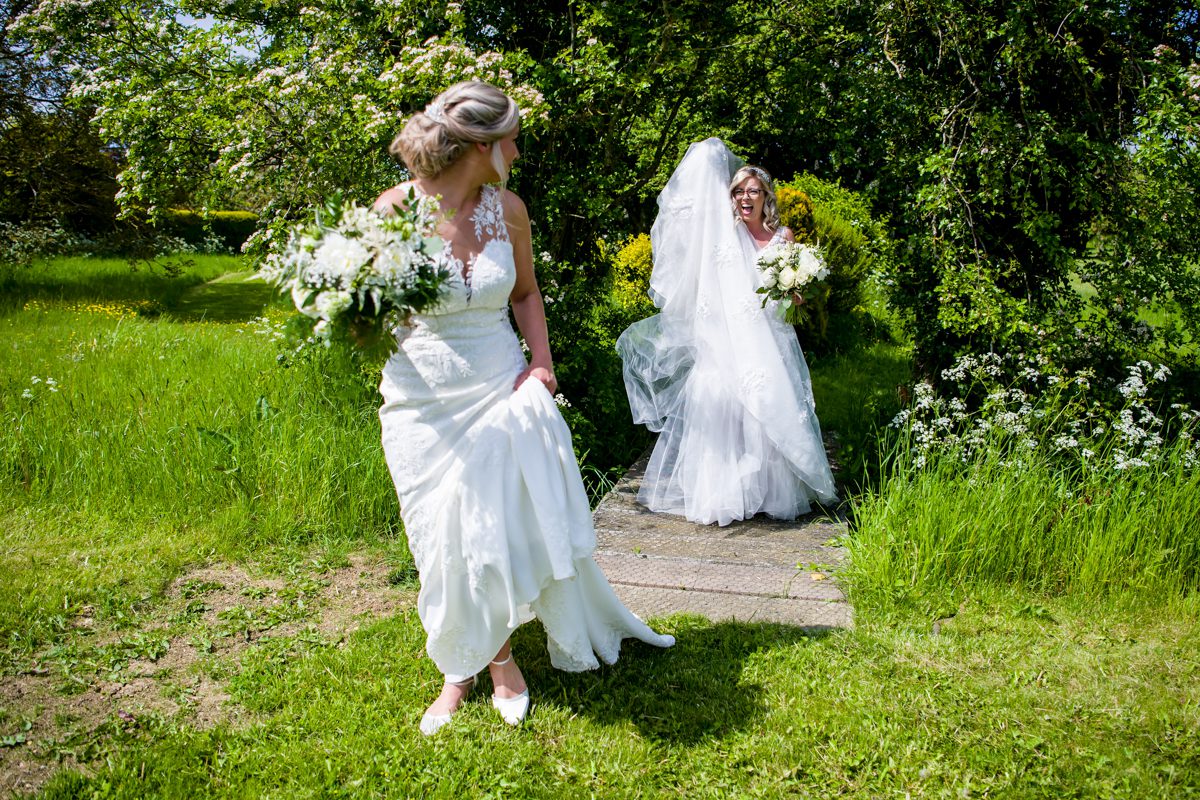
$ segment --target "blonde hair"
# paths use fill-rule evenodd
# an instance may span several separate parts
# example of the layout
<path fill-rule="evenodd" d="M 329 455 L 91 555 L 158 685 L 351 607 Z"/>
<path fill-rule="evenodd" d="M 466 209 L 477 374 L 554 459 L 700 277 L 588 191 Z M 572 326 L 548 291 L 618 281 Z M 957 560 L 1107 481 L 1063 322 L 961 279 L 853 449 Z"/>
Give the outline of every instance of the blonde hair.
<path fill-rule="evenodd" d="M 433 178 L 459 159 L 472 143 L 494 143 L 517 132 L 521 121 L 517 103 L 495 86 L 479 81 L 465 81 L 453 85 L 437 96 L 424 110 L 412 116 L 390 145 L 389 152 L 401 160 L 416 178 Z M 501 168 L 504 163 L 494 147 L 491 159 L 503 181 L 507 176 Z"/>
<path fill-rule="evenodd" d="M 764 227 L 771 232 L 777 230 L 782 224 L 775 192 L 771 176 L 761 167 L 746 165 L 737 170 L 730 182 L 729 189 L 731 193 L 741 183 L 751 177 L 758 179 L 764 190 L 763 212 L 764 216 Z M 734 211 L 735 218 L 740 219 L 735 206 Z"/>

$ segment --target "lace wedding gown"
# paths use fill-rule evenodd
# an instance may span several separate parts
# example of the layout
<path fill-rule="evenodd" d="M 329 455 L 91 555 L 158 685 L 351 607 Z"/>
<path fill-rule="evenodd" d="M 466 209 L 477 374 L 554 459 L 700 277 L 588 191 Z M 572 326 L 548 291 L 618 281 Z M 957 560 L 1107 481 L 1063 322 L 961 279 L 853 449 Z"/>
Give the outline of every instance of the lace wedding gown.
<path fill-rule="evenodd" d="M 660 433 L 646 469 L 638 499 L 651 510 L 682 515 L 695 522 L 725 524 L 761 513 L 789 520 L 810 510 L 812 501 L 835 501 L 835 487 L 821 438 L 808 369 L 792 328 L 780 319 L 774 302 L 763 307 L 756 261 L 759 251 L 745 227 L 733 218 L 727 183 L 741 163 L 718 138 L 692 145 L 659 197 L 659 212 L 651 232 L 654 261 L 649 293 L 661 313 L 629 326 L 617 343 L 634 421 Z"/>
<path fill-rule="evenodd" d="M 654 632 L 620 603 L 592 557 L 595 539 L 589 506 L 566 425 L 544 384 L 531 377 L 514 392 L 512 384 L 527 364 L 507 314 L 508 299 L 516 278 L 513 252 L 504 223 L 501 190 L 485 185 L 473 221 L 482 250 L 467 269 L 450 255 L 456 276 L 449 297 L 430 313 L 414 315 L 410 325 L 397 329 L 398 351 L 385 363 L 380 390 L 384 401 L 379 413 L 385 454 L 399 497 L 409 545 L 421 580 L 417 611 L 427 633 L 427 652 L 449 680 L 460 680 L 483 669 L 516 627 L 536 616 L 545 625 L 551 662 L 560 670 L 581 671 L 616 661 L 622 639 L 631 636 L 658 646 L 671 646 L 674 638 Z"/>

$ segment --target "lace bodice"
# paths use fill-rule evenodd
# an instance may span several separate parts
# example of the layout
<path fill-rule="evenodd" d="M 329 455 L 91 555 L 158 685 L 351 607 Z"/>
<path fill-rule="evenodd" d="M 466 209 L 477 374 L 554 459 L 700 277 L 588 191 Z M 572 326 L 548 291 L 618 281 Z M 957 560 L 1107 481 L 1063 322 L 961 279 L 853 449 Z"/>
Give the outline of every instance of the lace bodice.
<path fill-rule="evenodd" d="M 503 308 L 515 282 L 515 266 L 512 249 L 504 219 L 503 193 L 499 186 L 491 184 L 482 187 L 480 199 L 471 217 L 475 235 L 479 249 L 464 259 L 458 256 L 449 245 L 442 252 L 442 264 L 451 271 L 451 291 L 449 296 L 432 311 L 432 315 L 442 315 L 469 308 Z"/>
<path fill-rule="evenodd" d="M 508 300 L 516 280 L 515 260 L 504 221 L 502 189 L 486 184 L 472 217 L 477 248 L 473 254 L 444 247 L 441 259 L 451 273 L 448 290 L 437 305 L 411 317 L 409 323 L 394 329 L 398 348 L 383 369 L 385 396 L 391 391 L 410 398 L 438 396 L 452 386 L 500 380 L 498 376 L 515 375 L 525 364 L 520 345 L 509 321 Z"/>

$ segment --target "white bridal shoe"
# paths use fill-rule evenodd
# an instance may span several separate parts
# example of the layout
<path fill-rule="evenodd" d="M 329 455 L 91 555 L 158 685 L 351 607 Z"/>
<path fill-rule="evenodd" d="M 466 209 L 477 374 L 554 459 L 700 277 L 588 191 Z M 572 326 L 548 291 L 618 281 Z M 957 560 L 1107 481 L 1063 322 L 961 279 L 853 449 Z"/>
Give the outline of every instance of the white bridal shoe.
<path fill-rule="evenodd" d="M 493 694 L 491 699 L 493 705 L 507 724 L 515 726 L 521 724 L 527 716 L 530 705 L 530 698 L 527 688 L 519 694 L 511 698 L 501 698 Z M 511 652 L 510 656 L 500 661 L 492 661 L 491 664 L 499 666 L 509 663 L 512 659 Z"/>
<path fill-rule="evenodd" d="M 418 727 L 424 736 L 431 736 L 451 721 L 454 712 L 443 714 L 432 714 L 427 710 L 423 715 Z M 466 686 L 469 691 L 476 678 L 472 677 L 464 681 L 452 683 L 456 686 Z"/>

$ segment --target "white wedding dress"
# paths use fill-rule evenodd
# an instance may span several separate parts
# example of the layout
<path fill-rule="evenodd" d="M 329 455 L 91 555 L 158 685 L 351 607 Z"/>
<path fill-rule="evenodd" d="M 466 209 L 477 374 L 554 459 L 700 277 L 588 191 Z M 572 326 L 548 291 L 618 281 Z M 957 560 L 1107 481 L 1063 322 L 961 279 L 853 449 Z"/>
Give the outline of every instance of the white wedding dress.
<path fill-rule="evenodd" d="M 792 328 L 780 319 L 774 301 L 763 307 L 756 261 L 759 251 L 744 225 L 734 219 L 727 185 L 741 163 L 718 138 L 692 144 L 659 197 L 659 213 L 652 229 L 653 267 L 649 291 L 660 313 L 630 326 L 617 342 L 634 421 L 659 433 L 637 499 L 651 510 L 681 515 L 698 523 L 723 525 L 761 513 L 790 520 L 811 509 L 811 503 L 836 501 L 835 487 L 820 434 L 808 369 Z"/>
<path fill-rule="evenodd" d="M 674 638 L 654 632 L 620 603 L 594 560 L 595 536 L 588 502 L 573 451 L 570 433 L 552 397 L 540 381 L 528 378 L 515 392 L 512 384 L 527 364 L 507 314 L 508 299 L 516 278 L 513 252 L 504 223 L 501 190 L 486 185 L 473 220 L 482 249 L 466 273 L 452 256 L 454 279 L 449 296 L 432 312 L 412 316 L 411 324 L 396 330 L 399 349 L 385 364 L 380 389 L 384 401 L 379 413 L 385 454 L 399 497 L 408 541 L 421 581 L 417 612 L 427 633 L 427 652 L 448 680 L 461 680 L 483 669 L 516 627 L 536 616 L 545 625 L 551 662 L 559 669 L 577 672 L 615 661 L 623 638 L 634 637 L 658 646 L 671 646 Z"/>

